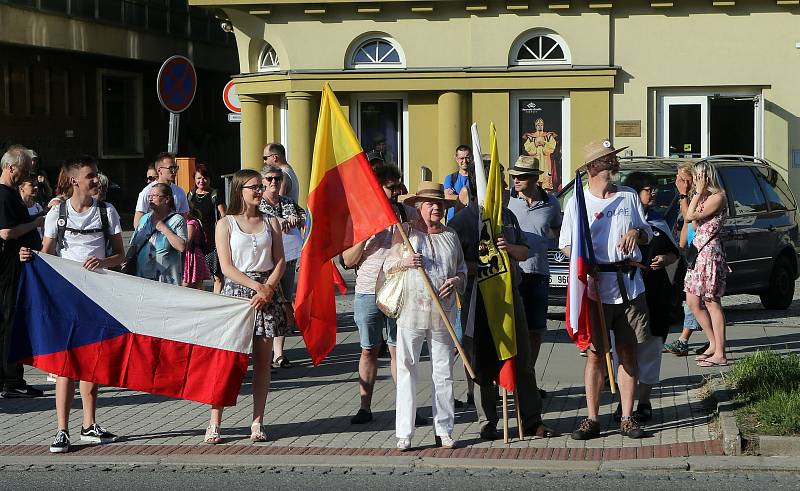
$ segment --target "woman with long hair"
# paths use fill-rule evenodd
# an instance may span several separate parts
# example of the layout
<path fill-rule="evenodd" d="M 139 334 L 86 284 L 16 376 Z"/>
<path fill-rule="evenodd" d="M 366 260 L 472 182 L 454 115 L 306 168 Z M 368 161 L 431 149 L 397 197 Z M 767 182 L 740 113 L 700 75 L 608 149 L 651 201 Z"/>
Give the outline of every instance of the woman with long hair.
<path fill-rule="evenodd" d="M 61 165 L 57 179 L 56 187 L 54 191 L 55 195 L 48 203 L 47 208 L 51 208 L 71 197 L 72 191 L 72 185 L 67 171 L 64 165 Z"/>
<path fill-rule="evenodd" d="M 253 404 L 253 420 L 250 438 L 254 443 L 267 441 L 263 421 L 271 374 L 271 362 L 273 338 L 286 335 L 287 323 L 284 311 L 281 305 L 282 297 L 280 283 L 285 267 L 281 228 L 276 218 L 266 216 L 259 210 L 264 190 L 260 174 L 255 170 L 243 169 L 235 173 L 231 184 L 230 205 L 225 219 L 218 222 L 216 228 L 216 245 L 221 268 L 225 278 L 221 294 L 248 299 L 256 311 L 253 336 L 253 373 L 252 382 Z M 203 440 L 210 444 L 221 443 L 220 428 L 223 410 L 223 406 L 212 406 L 210 421 Z"/>
<path fill-rule="evenodd" d="M 131 239 L 131 247 L 138 247 L 137 262 L 137 276 L 148 279 L 180 286 L 183 278 L 182 269 L 182 254 L 186 248 L 188 236 L 186 222 L 183 216 L 176 212 L 173 192 L 169 184 L 157 183 L 149 189 L 148 199 L 150 211 L 142 217 Z"/>
<path fill-rule="evenodd" d="M 215 189 L 211 187 L 210 174 L 206 165 L 198 164 L 195 169 L 194 180 L 195 187 L 187 195 L 187 201 L 197 209 L 199 216 L 199 220 L 205 234 L 206 244 L 211 245 L 213 250 L 206 254 L 206 261 L 214 279 L 214 293 L 219 293 L 222 288 L 224 279 L 219 264 L 215 243 L 215 229 L 217 221 L 226 215 L 226 206 L 221 194 Z"/>
<path fill-rule="evenodd" d="M 183 286 L 196 289 L 202 289 L 203 282 L 212 277 L 206 258 L 203 252 L 208 240 L 202 224 L 199 211 L 194 202 L 189 201 L 189 212 L 186 217 L 187 221 L 187 246 L 184 253 L 183 282 Z"/>
<path fill-rule="evenodd" d="M 690 202 L 684 219 L 692 221 L 696 232 L 692 244 L 699 251 L 694 266 L 687 271 L 685 281 L 686 301 L 707 337 L 709 342 L 709 348 L 697 357 L 698 366 L 703 367 L 723 366 L 728 365 L 725 350 L 725 316 L 720 301 L 725 292 L 726 278 L 728 268 L 722 242 L 719 236 L 725 217 L 728 204 L 725 193 L 720 187 L 716 170 L 711 163 L 701 161 L 695 165 L 694 187 L 696 192 Z"/>

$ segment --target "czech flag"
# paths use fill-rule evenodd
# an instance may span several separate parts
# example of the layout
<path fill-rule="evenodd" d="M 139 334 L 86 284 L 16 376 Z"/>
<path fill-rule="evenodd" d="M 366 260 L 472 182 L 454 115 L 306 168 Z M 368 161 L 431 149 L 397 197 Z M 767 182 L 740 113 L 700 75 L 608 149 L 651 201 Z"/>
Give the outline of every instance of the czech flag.
<path fill-rule="evenodd" d="M 345 250 L 398 222 L 396 215 L 381 186 L 377 181 L 362 149 L 330 86 L 327 82 L 323 89 L 314 149 L 307 207 L 306 230 L 301 256 L 296 296 L 295 317 L 314 365 L 318 365 L 335 346 L 337 328 L 336 321 L 332 259 Z"/>
<path fill-rule="evenodd" d="M 580 172 L 576 172 L 576 177 L 574 181 L 574 196 L 573 203 L 575 208 L 573 215 L 576 222 L 572 224 L 570 254 L 570 263 L 568 281 L 568 296 L 566 306 L 566 328 L 569 335 L 579 349 L 584 350 L 591 344 L 590 306 L 588 292 L 588 278 L 594 274 L 596 262 L 590 233 L 583 186 Z"/>
<path fill-rule="evenodd" d="M 247 368 L 253 333 L 254 317 L 248 301 L 161 283 L 105 270 L 87 271 L 80 263 L 45 254 L 38 254 L 22 268 L 9 358 L 69 378 L 136 390 L 208 404 L 234 406 Z"/>

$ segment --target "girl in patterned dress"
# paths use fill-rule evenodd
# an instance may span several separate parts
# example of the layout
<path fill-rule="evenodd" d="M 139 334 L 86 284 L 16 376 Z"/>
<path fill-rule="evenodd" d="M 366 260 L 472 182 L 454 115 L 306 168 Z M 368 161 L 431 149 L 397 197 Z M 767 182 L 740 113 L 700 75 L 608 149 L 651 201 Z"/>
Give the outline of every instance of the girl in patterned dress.
<path fill-rule="evenodd" d="M 259 209 L 264 189 L 259 172 L 244 169 L 235 173 L 232 180 L 228 213 L 216 226 L 216 243 L 219 260 L 225 279 L 221 294 L 248 299 L 255 310 L 255 317 L 253 337 L 253 373 L 252 382 L 253 404 L 253 420 L 250 438 L 252 442 L 264 442 L 267 438 L 264 431 L 263 422 L 271 375 L 271 362 L 273 337 L 286 335 L 287 324 L 282 302 L 280 283 L 285 267 L 281 229 L 277 219 L 265 216 Z M 205 434 L 204 442 L 212 444 L 221 443 L 220 430 L 223 406 L 212 406 L 210 422 Z"/>
<path fill-rule="evenodd" d="M 686 293 L 686 302 L 709 340 L 709 348 L 696 358 L 700 367 L 727 366 L 725 350 L 725 317 L 720 301 L 725 292 L 726 276 L 728 268 L 722 242 L 719 234 L 723 225 L 727 208 L 727 199 L 720 186 L 715 168 L 709 162 L 701 162 L 695 165 L 695 188 L 696 192 L 689 205 L 685 219 L 693 222 L 696 233 L 692 243 L 699 252 L 694 267 L 686 272 L 684 289 Z"/>

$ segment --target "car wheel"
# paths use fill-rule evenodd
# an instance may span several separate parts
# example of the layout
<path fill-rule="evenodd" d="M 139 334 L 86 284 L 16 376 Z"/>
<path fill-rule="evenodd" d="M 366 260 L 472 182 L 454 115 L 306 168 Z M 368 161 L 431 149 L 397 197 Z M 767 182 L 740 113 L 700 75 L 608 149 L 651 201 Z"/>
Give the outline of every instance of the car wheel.
<path fill-rule="evenodd" d="M 795 284 L 794 280 L 793 267 L 788 258 L 781 256 L 776 260 L 771 273 L 768 288 L 760 294 L 761 302 L 765 309 L 776 310 L 785 310 L 791 305 L 794 295 Z"/>

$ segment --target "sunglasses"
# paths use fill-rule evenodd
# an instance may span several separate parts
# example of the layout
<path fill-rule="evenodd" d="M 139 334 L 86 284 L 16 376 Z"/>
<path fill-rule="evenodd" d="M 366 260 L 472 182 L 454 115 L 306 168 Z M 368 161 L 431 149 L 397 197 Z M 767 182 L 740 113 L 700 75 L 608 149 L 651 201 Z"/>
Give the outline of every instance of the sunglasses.
<path fill-rule="evenodd" d="M 278 154 L 271 154 L 269 155 L 263 156 L 263 161 L 267 161 L 268 160 L 272 157 Z"/>
<path fill-rule="evenodd" d="M 178 172 L 176 171 L 180 168 L 177 166 L 170 166 L 166 167 L 160 167 L 160 169 L 167 169 L 171 171 L 172 172 Z"/>
<path fill-rule="evenodd" d="M 263 193 L 265 188 L 263 185 L 251 185 L 247 186 L 242 186 L 243 189 L 249 189 L 256 193 Z"/>
<path fill-rule="evenodd" d="M 268 176 L 263 178 L 269 182 L 280 182 L 284 179 L 283 178 L 282 176 Z"/>
<path fill-rule="evenodd" d="M 156 180 L 158 178 L 154 176 L 147 176 L 146 178 L 147 182 L 152 182 Z"/>

